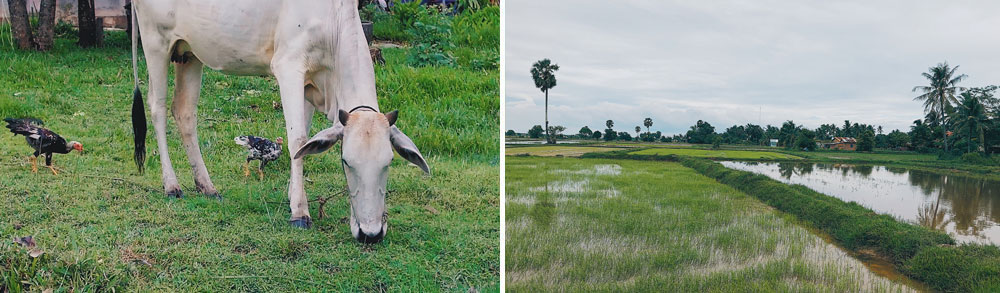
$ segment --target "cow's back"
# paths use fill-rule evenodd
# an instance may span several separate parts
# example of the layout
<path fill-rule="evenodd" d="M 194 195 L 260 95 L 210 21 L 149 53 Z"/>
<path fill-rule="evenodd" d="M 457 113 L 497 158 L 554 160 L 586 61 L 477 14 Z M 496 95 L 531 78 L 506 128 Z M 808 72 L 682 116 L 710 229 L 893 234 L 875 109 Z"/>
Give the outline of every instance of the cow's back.
<path fill-rule="evenodd" d="M 278 38 L 290 39 L 293 37 L 280 35 L 297 33 L 295 29 L 300 27 L 304 31 L 311 25 L 314 29 L 316 24 L 311 22 L 322 21 L 323 11 L 329 11 L 329 1 L 294 0 L 290 1 L 271 0 L 257 1 L 231 0 L 176 0 L 172 1 L 141 1 L 139 8 L 140 24 L 147 23 L 153 24 L 162 35 L 168 38 L 170 44 L 183 40 L 172 54 L 190 52 L 209 67 L 228 74 L 249 75 L 270 74 L 270 64 L 277 48 L 276 43 Z M 317 40 L 299 37 L 299 41 L 314 42 Z"/>

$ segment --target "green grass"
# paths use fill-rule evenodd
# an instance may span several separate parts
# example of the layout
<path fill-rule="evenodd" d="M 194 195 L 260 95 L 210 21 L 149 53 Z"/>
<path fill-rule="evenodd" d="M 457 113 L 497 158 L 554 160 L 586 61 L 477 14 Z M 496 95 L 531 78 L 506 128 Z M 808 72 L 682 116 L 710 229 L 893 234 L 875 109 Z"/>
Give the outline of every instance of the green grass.
<path fill-rule="evenodd" d="M 511 292 L 566 291 L 668 291 L 687 292 L 811 291 L 849 292 L 864 291 L 900 291 L 909 289 L 871 273 L 860 263 L 795 223 L 792 217 L 772 209 L 754 198 L 674 162 L 658 162 L 626 160 L 521 157 L 506 157 L 506 286 Z"/>
<path fill-rule="evenodd" d="M 657 155 L 661 156 L 672 155 L 694 157 L 720 159 L 800 159 L 799 157 L 792 155 L 780 153 L 764 151 L 728 150 L 712 150 L 688 148 L 650 148 L 629 153 L 633 155 Z"/>
<path fill-rule="evenodd" d="M 284 136 L 284 116 L 270 104 L 279 100 L 274 78 L 228 76 L 206 69 L 198 112 L 201 149 L 214 183 L 226 200 L 219 202 L 197 194 L 175 124 L 170 120 L 168 130 L 171 158 L 186 197 L 171 201 L 163 193 L 154 139 L 150 136 L 146 175 L 137 175 L 131 157 L 130 103 L 132 83 L 129 44 L 123 33 L 110 32 L 106 48 L 78 49 L 73 40 L 59 39 L 52 52 L 20 52 L 0 41 L 0 117 L 34 116 L 45 120 L 46 126 L 68 138 L 84 143 L 86 154 L 56 155 L 53 163 L 66 171 L 56 177 L 44 169 L 32 175 L 25 159 L 31 152 L 22 137 L 0 136 L 0 291 L 59 289 L 66 291 L 384 291 L 465 291 L 471 287 L 491 292 L 499 290 L 499 72 L 444 68 L 411 68 L 404 66 L 405 52 L 399 49 L 384 49 L 387 65 L 376 67 L 381 108 L 401 110 L 398 126 L 411 137 L 427 158 L 434 174 L 431 178 L 399 158 L 394 161 L 388 185 L 389 232 L 383 243 L 367 246 L 356 243 L 343 219 L 349 214 L 347 197 L 334 197 L 324 206 L 328 217 L 316 220 L 311 231 L 288 226 L 288 155 L 267 166 L 265 179 L 244 179 L 240 168 L 247 154 L 231 140 L 238 135 L 252 134 L 270 137 Z M 327 196 L 345 188 L 337 150 L 308 158 L 305 165 L 306 190 L 311 199 Z M 9 240 L 32 234 L 45 254 L 33 259 Z M 315 116 L 311 134 L 331 125 L 319 115 Z M 314 202 L 310 206 L 314 218 L 320 206 Z"/>

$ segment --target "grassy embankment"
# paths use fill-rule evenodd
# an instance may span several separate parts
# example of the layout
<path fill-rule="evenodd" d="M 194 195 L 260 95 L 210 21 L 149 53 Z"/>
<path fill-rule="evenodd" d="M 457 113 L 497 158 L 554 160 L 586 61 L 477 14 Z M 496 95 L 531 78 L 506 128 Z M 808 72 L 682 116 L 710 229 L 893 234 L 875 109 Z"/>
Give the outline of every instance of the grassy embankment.
<path fill-rule="evenodd" d="M 726 168 L 720 164 L 703 159 L 681 158 L 682 163 L 707 176 L 754 196 L 775 208 L 793 215 L 802 221 L 831 235 L 836 241 L 849 249 L 863 253 L 870 250 L 891 260 L 899 269 L 912 278 L 923 282 L 935 290 L 948 291 L 975 291 L 994 292 L 1000 289 L 1000 249 L 992 245 L 968 245 L 954 246 L 955 241 L 945 234 L 919 226 L 900 222 L 887 215 L 880 215 L 853 202 L 847 203 L 839 199 L 819 193 L 800 185 L 787 185 L 763 175 Z"/>
<path fill-rule="evenodd" d="M 862 264 L 795 223 L 794 219 L 737 190 L 719 183 L 675 162 L 648 162 L 629 160 L 506 157 L 507 225 L 507 288 L 513 292 L 526 292 L 552 290 L 645 291 L 661 291 L 667 288 L 672 291 L 898 291 L 906 288 L 871 273 Z"/>
<path fill-rule="evenodd" d="M 129 44 L 123 33 L 109 32 L 105 48 L 79 49 L 72 39 L 58 39 L 54 50 L 45 53 L 16 51 L 8 42 L 0 41 L 0 117 L 34 116 L 43 119 L 48 127 L 69 138 L 84 143 L 85 154 L 56 155 L 53 162 L 64 171 L 57 177 L 44 168 L 32 175 L 26 159 L 31 152 L 22 137 L 0 136 L 0 291 L 39 291 L 48 288 L 76 291 L 334 291 L 465 290 L 471 287 L 488 291 L 499 290 L 499 71 L 466 68 L 459 57 L 457 68 L 406 67 L 406 48 L 382 50 L 388 64 L 375 67 L 381 108 L 401 110 L 398 126 L 413 138 L 427 158 L 434 173 L 431 178 L 399 158 L 394 161 L 388 185 L 392 192 L 387 198 L 389 229 L 385 242 L 367 247 L 354 241 L 344 220 L 348 213 L 348 198 L 335 195 L 325 205 L 327 218 L 315 219 L 313 230 L 290 228 L 287 199 L 288 155 L 267 166 L 264 179 L 244 178 L 240 169 L 247 152 L 232 142 L 234 136 L 250 134 L 274 138 L 285 134 L 282 112 L 270 106 L 279 99 L 274 78 L 228 76 L 206 69 L 198 114 L 201 148 L 213 180 L 225 199 L 219 202 L 197 194 L 175 124 L 168 121 L 169 149 L 186 197 L 174 201 L 164 196 L 154 138 L 149 138 L 150 151 L 146 175 L 137 175 L 131 156 L 132 140 L 129 116 L 132 84 Z M 330 196 L 345 187 L 337 150 L 306 159 L 306 190 L 311 199 Z M 498 41 L 466 35 L 455 35 L 456 50 L 487 52 L 499 49 Z M 34 259 L 10 239 L 32 235 L 44 254 Z M 311 134 L 331 125 L 319 115 L 315 116 Z M 477 34 L 499 36 L 498 24 Z M 309 205 L 315 218 L 320 205 L 314 201 Z M 0 34 L 0 40 L 9 40 L 9 35 Z"/>
<path fill-rule="evenodd" d="M 519 147 L 509 147 L 505 149 L 506 155 L 519 155 L 542 156 L 567 156 L 574 157 L 593 152 L 602 152 L 618 150 L 620 148 L 601 147 L 554 145 L 543 145 L 541 146 Z"/>

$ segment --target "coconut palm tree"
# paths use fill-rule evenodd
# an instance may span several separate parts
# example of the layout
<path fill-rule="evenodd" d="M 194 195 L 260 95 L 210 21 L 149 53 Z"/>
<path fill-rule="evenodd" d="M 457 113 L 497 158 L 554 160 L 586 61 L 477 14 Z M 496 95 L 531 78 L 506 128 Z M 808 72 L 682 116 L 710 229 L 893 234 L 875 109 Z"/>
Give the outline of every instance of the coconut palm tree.
<path fill-rule="evenodd" d="M 550 89 L 556 86 L 556 80 L 554 72 L 559 70 L 559 66 L 557 64 L 553 64 L 548 58 L 537 61 L 533 64 L 530 71 L 536 87 L 545 93 L 545 119 L 546 139 L 547 143 L 554 143 L 551 139 L 548 131 L 549 127 L 548 115 L 547 107 L 548 109 L 548 93 Z"/>
<path fill-rule="evenodd" d="M 930 82 L 930 86 L 915 86 L 912 91 L 914 92 L 921 91 L 923 94 L 914 98 L 917 101 L 923 101 L 926 113 L 935 112 L 943 117 L 946 113 L 945 109 L 952 103 L 958 103 L 955 94 L 965 89 L 956 85 L 967 77 L 965 74 L 955 76 L 955 72 L 959 66 L 951 67 L 945 61 L 933 67 L 930 67 L 927 72 L 921 74 Z M 943 138 L 945 152 L 948 152 L 947 135 L 947 129 L 945 129 Z"/>
<path fill-rule="evenodd" d="M 962 98 L 959 102 L 955 116 L 951 117 L 954 122 L 955 127 L 966 131 L 966 136 L 969 140 L 967 144 L 968 145 L 967 152 L 972 152 L 972 138 L 977 135 L 979 144 L 984 142 L 984 125 L 988 119 L 984 105 L 974 96 L 967 94 L 961 94 Z"/>

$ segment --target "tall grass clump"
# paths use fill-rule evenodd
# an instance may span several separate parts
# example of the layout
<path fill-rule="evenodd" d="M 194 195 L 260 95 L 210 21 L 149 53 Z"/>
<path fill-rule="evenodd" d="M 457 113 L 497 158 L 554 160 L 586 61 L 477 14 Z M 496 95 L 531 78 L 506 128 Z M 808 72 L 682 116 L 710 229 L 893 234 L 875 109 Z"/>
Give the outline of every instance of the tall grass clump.
<path fill-rule="evenodd" d="M 1000 292 L 1000 248 L 994 245 L 969 244 L 956 247 L 946 246 L 929 247 L 921 251 L 906 263 L 905 269 L 908 274 L 937 290 L 948 292 Z"/>
<path fill-rule="evenodd" d="M 745 171 L 733 170 L 711 161 L 698 159 L 682 158 L 681 163 L 701 173 L 756 197 L 774 207 L 791 214 L 831 235 L 835 239 L 849 249 L 855 250 L 867 248 L 874 249 L 897 264 L 901 264 L 915 255 L 924 248 L 945 244 L 955 244 L 954 240 L 944 233 L 901 222 L 888 215 L 881 215 L 856 203 L 847 203 L 837 198 L 822 194 L 800 185 L 791 186 L 765 176 Z"/>

